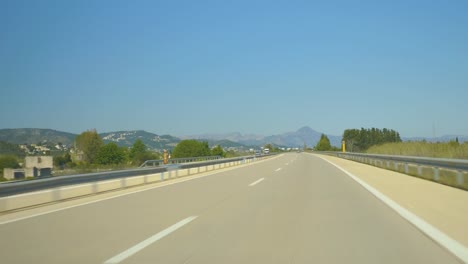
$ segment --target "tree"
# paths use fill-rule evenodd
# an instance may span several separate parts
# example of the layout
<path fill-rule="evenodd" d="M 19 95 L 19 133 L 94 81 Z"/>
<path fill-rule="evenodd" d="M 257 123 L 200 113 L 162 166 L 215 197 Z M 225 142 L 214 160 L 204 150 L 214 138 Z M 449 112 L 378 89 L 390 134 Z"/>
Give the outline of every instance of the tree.
<path fill-rule="evenodd" d="M 91 130 L 89 130 L 82 133 L 76 137 L 75 141 L 77 149 L 82 152 L 83 156 L 83 161 L 89 163 L 95 163 L 96 156 L 100 149 L 104 144 L 102 140 L 95 129 Z"/>
<path fill-rule="evenodd" d="M 133 165 L 139 165 L 143 163 L 144 161 L 149 160 L 154 160 L 159 159 L 159 155 L 158 153 L 149 151 L 146 146 L 142 141 L 141 139 L 137 139 L 133 145 L 130 149 L 129 153 L 129 157 Z"/>
<path fill-rule="evenodd" d="M 273 151 L 274 148 L 272 144 L 269 143 L 269 144 L 264 145 L 264 149 L 270 149 L 268 150 Z"/>
<path fill-rule="evenodd" d="M 147 152 L 147 148 L 145 144 L 143 143 L 141 139 L 137 139 L 131 148 L 129 154 L 129 156 L 133 164 L 138 165 L 136 164 L 141 164 L 143 161 L 144 163 L 145 156 Z"/>
<path fill-rule="evenodd" d="M 14 168 L 12 169 L 18 168 L 20 167 L 18 161 L 16 157 L 11 155 L 6 155 L 8 156 L 0 156 L 0 173 L 4 174 L 3 173 L 3 169 L 6 168 Z"/>
<path fill-rule="evenodd" d="M 225 154 L 223 148 L 219 145 L 215 146 L 211 151 L 211 154 L 214 156 L 218 156 L 225 157 Z"/>
<path fill-rule="evenodd" d="M 124 149 L 119 147 L 116 143 L 112 142 L 108 143 L 108 144 L 101 147 L 98 152 L 95 159 L 96 163 L 103 164 L 103 165 L 116 164 L 120 164 L 124 162 L 125 160 L 126 154 Z"/>
<path fill-rule="evenodd" d="M 181 140 L 173 150 L 172 153 L 172 158 L 197 157 L 208 156 L 212 155 L 210 150 L 207 142 L 202 142 L 195 140 Z"/>
<path fill-rule="evenodd" d="M 68 152 L 61 156 L 54 157 L 54 165 L 61 168 L 62 170 L 67 164 L 71 163 L 71 157 L 69 153 Z"/>
<path fill-rule="evenodd" d="M 328 138 L 325 134 L 322 134 L 320 139 L 315 148 L 315 150 L 322 151 L 328 151 L 332 149 L 330 142 Z"/>
<path fill-rule="evenodd" d="M 396 142 L 402 142 L 399 133 L 394 130 L 389 129 L 385 128 L 381 129 L 376 128 L 366 129 L 362 128 L 360 129 L 347 129 L 344 131 L 342 140 L 346 142 L 347 148 L 349 151 L 354 152 L 365 151 L 370 147 L 376 145 L 387 143 Z"/>

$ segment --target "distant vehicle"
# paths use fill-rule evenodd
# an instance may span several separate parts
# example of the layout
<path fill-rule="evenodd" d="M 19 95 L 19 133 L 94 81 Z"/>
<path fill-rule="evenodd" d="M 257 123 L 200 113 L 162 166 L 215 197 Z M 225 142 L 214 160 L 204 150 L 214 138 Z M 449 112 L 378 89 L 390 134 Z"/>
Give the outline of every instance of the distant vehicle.
<path fill-rule="evenodd" d="M 261 154 L 261 152 L 260 151 L 256 151 L 255 154 L 256 156 L 260 156 Z"/>
<path fill-rule="evenodd" d="M 270 149 L 266 148 L 263 150 L 264 154 L 269 154 L 269 150 Z"/>

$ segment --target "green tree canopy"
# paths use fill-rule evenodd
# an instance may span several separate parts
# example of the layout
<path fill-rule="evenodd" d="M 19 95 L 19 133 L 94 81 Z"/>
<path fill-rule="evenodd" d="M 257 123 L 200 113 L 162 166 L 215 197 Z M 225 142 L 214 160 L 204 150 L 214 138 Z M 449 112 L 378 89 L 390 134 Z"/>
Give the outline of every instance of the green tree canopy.
<path fill-rule="evenodd" d="M 346 147 L 349 151 L 353 152 L 366 151 L 369 147 L 386 143 L 401 142 L 400 136 L 398 132 L 394 130 L 385 128 L 381 129 L 374 128 L 366 129 L 363 128 L 359 129 L 346 129 L 343 134 L 342 140 L 346 142 Z"/>
<path fill-rule="evenodd" d="M 273 151 L 274 147 L 273 145 L 269 143 L 269 144 L 264 145 L 264 149 L 270 149 L 268 150 Z"/>
<path fill-rule="evenodd" d="M 70 152 L 69 154 L 68 152 L 61 156 L 58 156 L 54 157 L 54 165 L 60 167 L 60 168 L 64 168 L 64 166 L 72 162 Z"/>
<path fill-rule="evenodd" d="M 155 152 L 152 152 L 148 150 L 146 145 L 143 143 L 141 139 L 137 139 L 133 145 L 130 149 L 129 156 L 132 163 L 132 164 L 137 165 L 141 165 L 144 161 L 149 160 L 154 160 L 159 159 L 159 154 Z"/>
<path fill-rule="evenodd" d="M 320 139 L 316 146 L 315 145 L 315 150 L 320 151 L 330 151 L 332 148 L 330 142 L 328 138 L 325 134 L 322 134 Z"/>
<path fill-rule="evenodd" d="M 18 168 L 20 167 L 18 161 L 16 157 L 11 155 L 7 155 L 5 156 L 0 156 L 0 173 L 3 174 L 3 169 L 6 168 L 14 168 L 12 169 Z"/>
<path fill-rule="evenodd" d="M 211 154 L 214 156 L 218 156 L 225 157 L 225 153 L 223 149 L 220 145 L 215 146 L 211 151 Z"/>
<path fill-rule="evenodd" d="M 109 143 L 101 147 L 98 152 L 95 159 L 96 163 L 105 165 L 112 164 L 120 164 L 124 162 L 126 158 L 126 152 L 124 148 L 119 147 L 116 143 L 112 142 Z"/>
<path fill-rule="evenodd" d="M 147 147 L 146 146 L 142 141 L 141 139 L 137 139 L 134 143 L 130 150 L 130 157 L 134 158 L 133 157 L 139 154 L 145 153 L 147 151 Z"/>
<path fill-rule="evenodd" d="M 181 140 L 173 150 L 172 153 L 172 158 L 197 157 L 208 156 L 212 155 L 210 150 L 207 142 L 202 142 L 195 140 Z"/>
<path fill-rule="evenodd" d="M 96 156 L 100 149 L 104 144 L 102 140 L 95 129 L 91 130 L 89 130 L 84 132 L 77 136 L 75 140 L 77 149 L 83 153 L 83 161 L 89 163 L 95 163 Z"/>

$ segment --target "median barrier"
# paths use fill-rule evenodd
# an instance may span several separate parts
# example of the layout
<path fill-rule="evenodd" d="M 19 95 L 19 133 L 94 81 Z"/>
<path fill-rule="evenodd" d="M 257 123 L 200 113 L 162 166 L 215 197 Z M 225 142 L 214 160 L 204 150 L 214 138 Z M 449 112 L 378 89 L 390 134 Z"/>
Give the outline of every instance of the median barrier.
<path fill-rule="evenodd" d="M 204 172 L 211 171 L 262 160 L 271 156 L 265 157 L 257 157 L 241 160 L 243 161 L 228 161 L 225 163 L 221 163 L 204 166 L 187 168 L 184 168 L 143 175 L 118 178 L 110 180 L 106 180 L 59 187 L 38 191 L 8 196 L 4 197 L 0 197 L 0 213 L 2 213 L 26 208 L 75 198 L 90 195 L 137 186 L 173 179 Z"/>

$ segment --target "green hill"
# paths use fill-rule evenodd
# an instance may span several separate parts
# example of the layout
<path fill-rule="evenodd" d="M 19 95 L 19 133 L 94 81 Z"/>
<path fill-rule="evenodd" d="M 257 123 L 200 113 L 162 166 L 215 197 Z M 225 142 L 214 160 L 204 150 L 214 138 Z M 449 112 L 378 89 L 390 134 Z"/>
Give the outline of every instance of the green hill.
<path fill-rule="evenodd" d="M 164 149 L 173 149 L 181 139 L 168 135 L 159 135 L 141 130 L 135 131 L 120 131 L 104 133 L 99 134 L 105 143 L 111 142 L 115 142 L 117 145 L 125 147 L 131 147 L 137 139 L 140 139 L 148 148 L 152 150 L 161 151 Z"/>
<path fill-rule="evenodd" d="M 61 143 L 65 145 L 72 145 L 73 141 L 76 136 L 76 134 L 49 129 L 27 128 L 21 128 L 17 129 L 0 129 L 0 141 L 2 141 L 14 144 L 34 144 L 43 143 L 54 144 Z"/>

